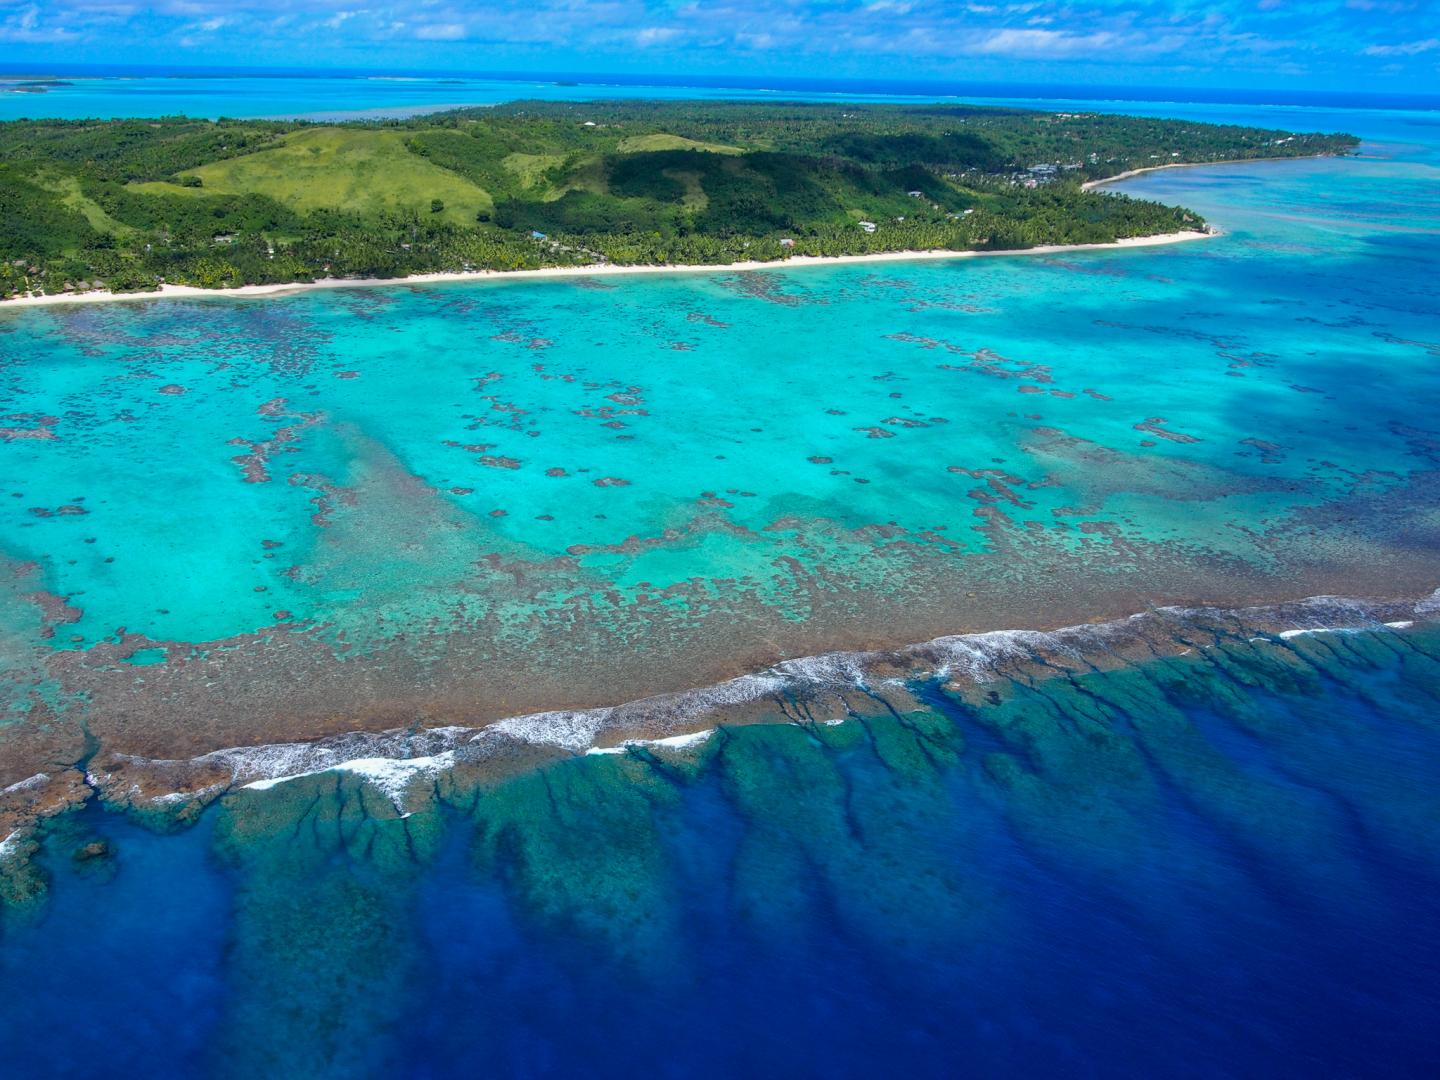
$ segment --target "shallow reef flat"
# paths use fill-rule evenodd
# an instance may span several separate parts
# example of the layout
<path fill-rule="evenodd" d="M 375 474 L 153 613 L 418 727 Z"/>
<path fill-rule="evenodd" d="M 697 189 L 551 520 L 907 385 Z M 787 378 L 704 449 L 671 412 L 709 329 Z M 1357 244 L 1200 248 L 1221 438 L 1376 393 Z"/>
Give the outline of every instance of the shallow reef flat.
<path fill-rule="evenodd" d="M 363 758 L 282 781 L 235 786 L 203 812 L 104 796 L 12 839 L 0 951 L 1 1033 L 21 1056 L 17 1068 L 58 1073 L 103 1051 L 112 1065 L 216 1074 L 369 1074 L 391 1066 L 424 1075 L 457 1075 L 478 1057 L 508 1075 L 583 1068 L 610 1076 L 682 1059 L 713 1075 L 760 1069 L 857 1074 L 896 1064 L 921 1075 L 1070 1068 L 1103 1059 L 1110 1075 L 1304 1073 L 1315 1063 L 1360 1073 L 1381 1053 L 1405 1072 L 1435 1058 L 1435 946 L 1440 682 L 1440 607 L 1431 600 L 1370 606 L 1327 599 L 1280 610 L 1162 612 L 1084 631 L 952 639 L 885 656 L 832 657 L 792 669 L 745 708 L 716 706 L 708 736 L 618 745 L 615 752 L 548 751 L 513 733 L 505 760 L 465 752 L 403 772 Z M 18 1037 L 79 1012 L 87 1025 L 62 1046 Z"/>

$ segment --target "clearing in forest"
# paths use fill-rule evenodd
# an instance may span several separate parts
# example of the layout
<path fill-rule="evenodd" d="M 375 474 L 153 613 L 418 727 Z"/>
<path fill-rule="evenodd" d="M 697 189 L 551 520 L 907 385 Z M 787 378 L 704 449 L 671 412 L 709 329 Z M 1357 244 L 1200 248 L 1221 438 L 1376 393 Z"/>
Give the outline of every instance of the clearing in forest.
<path fill-rule="evenodd" d="M 205 192 L 263 194 L 300 212 L 335 207 L 366 216 L 406 209 L 428 214 L 435 198 L 445 204 L 441 216 L 458 224 L 473 225 L 478 212 L 493 210 L 492 196 L 475 184 L 410 152 L 400 132 L 359 129 L 319 128 L 301 130 L 285 137 L 280 146 L 186 171 L 201 178 Z"/>

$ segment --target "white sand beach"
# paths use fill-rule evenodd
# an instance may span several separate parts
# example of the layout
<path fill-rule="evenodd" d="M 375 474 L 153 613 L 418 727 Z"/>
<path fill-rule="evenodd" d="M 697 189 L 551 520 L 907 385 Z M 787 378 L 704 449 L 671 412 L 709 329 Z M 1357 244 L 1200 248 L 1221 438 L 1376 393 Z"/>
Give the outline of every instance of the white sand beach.
<path fill-rule="evenodd" d="M 331 278 L 308 282 L 240 286 L 228 290 L 166 284 L 156 291 L 118 294 L 106 290 L 18 297 L 0 301 L 0 310 L 77 303 L 101 303 L 184 298 L 263 298 L 319 289 L 420 285 L 450 282 L 610 276 L 663 273 L 718 273 L 761 270 L 780 270 L 833 265 L 947 259 L 1047 255 L 1083 251 L 1138 248 L 1173 244 L 1219 236 L 1218 232 L 1183 231 L 1172 233 L 1123 239 L 1109 243 L 1040 246 L 1023 249 L 983 251 L 906 251 L 844 256 L 797 256 L 775 261 L 748 261 L 726 264 L 694 265 L 628 265 L 600 264 L 507 271 L 483 270 L 478 271 L 429 273 L 397 278 Z"/>

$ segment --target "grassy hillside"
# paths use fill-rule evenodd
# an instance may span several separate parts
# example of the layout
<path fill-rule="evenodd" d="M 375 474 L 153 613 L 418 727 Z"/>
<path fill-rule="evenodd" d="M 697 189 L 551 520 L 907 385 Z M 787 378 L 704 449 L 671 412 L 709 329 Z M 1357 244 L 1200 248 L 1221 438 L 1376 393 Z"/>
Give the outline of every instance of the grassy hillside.
<path fill-rule="evenodd" d="M 472 224 L 480 212 L 494 209 L 490 194 L 473 183 L 410 152 L 400 132 L 346 127 L 324 127 L 298 131 L 283 137 L 276 147 L 194 168 L 186 174 L 200 178 L 204 191 L 226 194 L 254 193 L 268 197 L 297 212 L 336 208 L 367 217 L 407 210 L 428 213 L 433 198 L 444 202 L 443 218 L 458 224 Z"/>
<path fill-rule="evenodd" d="M 699 141 L 668 133 L 658 132 L 624 138 L 618 144 L 616 149 L 622 153 L 674 150 L 697 150 L 726 155 L 737 155 L 745 152 L 741 147 Z"/>
<path fill-rule="evenodd" d="M 134 230 L 111 217 L 96 201 L 84 194 L 79 177 L 62 173 L 46 176 L 43 172 L 37 177 L 47 182 L 60 197 L 64 205 L 81 213 L 95 232 L 120 237 L 130 235 Z"/>
<path fill-rule="evenodd" d="M 1021 248 L 1040 244 L 1100 242 L 1204 226 L 1188 210 L 1083 190 L 1082 183 L 1146 165 L 1347 152 L 1354 138 L 1150 119 L 951 106 L 857 106 L 678 102 L 522 103 L 404 120 L 339 124 L 259 121 L 49 121 L 0 123 L 0 294 L 85 288 L 144 289 L 165 281 L 214 287 L 346 275 L 394 276 L 431 270 L 623 263 L 716 263 L 799 254 L 845 254 L 918 249 Z"/>

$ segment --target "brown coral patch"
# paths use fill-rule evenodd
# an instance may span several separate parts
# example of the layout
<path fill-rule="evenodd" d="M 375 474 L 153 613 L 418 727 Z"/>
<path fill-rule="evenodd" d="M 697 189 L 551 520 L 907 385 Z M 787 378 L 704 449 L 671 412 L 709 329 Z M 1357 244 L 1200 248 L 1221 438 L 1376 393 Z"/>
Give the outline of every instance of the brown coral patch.
<path fill-rule="evenodd" d="M 1167 422 L 1166 417 L 1148 417 L 1142 422 L 1133 425 L 1134 430 L 1146 432 L 1168 441 L 1187 444 L 1201 441 L 1198 437 L 1183 433 L 1168 430 L 1164 426 Z"/>
<path fill-rule="evenodd" d="M 13 414 L 4 418 L 12 422 L 11 426 L 0 426 L 0 440 L 5 442 L 35 440 L 47 441 L 57 439 L 53 429 L 60 419 L 54 416 L 29 414 Z"/>

